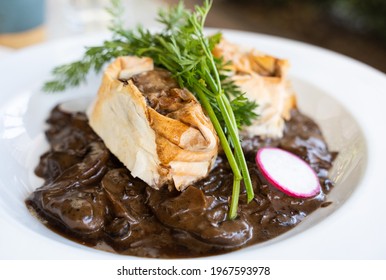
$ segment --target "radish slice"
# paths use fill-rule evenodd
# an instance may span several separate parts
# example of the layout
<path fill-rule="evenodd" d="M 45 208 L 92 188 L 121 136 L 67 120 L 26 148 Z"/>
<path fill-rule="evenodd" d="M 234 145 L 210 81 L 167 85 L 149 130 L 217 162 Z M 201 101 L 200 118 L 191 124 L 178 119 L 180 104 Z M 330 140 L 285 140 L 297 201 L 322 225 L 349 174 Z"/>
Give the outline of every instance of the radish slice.
<path fill-rule="evenodd" d="M 278 148 L 265 147 L 258 150 L 256 157 L 256 163 L 258 167 L 270 183 L 283 192 L 291 196 L 301 198 L 306 198 L 314 196 L 319 193 L 321 188 L 318 177 L 310 165 L 294 154 Z"/>

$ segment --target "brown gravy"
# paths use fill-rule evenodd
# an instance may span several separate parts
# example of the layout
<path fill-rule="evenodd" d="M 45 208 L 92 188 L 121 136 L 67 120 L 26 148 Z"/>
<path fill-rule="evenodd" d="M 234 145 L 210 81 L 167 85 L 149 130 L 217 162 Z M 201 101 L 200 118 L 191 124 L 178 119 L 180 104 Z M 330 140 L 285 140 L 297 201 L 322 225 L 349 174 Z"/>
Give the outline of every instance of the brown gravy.
<path fill-rule="evenodd" d="M 329 151 L 318 126 L 309 118 L 294 109 L 291 120 L 286 124 L 284 137 L 278 140 L 255 138 L 242 140 L 255 194 L 254 200 L 247 205 L 245 190 L 241 193 L 237 220 L 227 221 L 228 205 L 232 187 L 232 173 L 224 155 L 219 155 L 215 167 L 207 178 L 201 180 L 181 193 L 164 189 L 157 191 L 147 186 L 143 181 L 132 177 L 129 171 L 111 154 L 102 141 L 92 130 L 84 113 L 70 113 L 62 111 L 58 105 L 52 111 L 48 121 L 49 129 L 45 132 L 51 148 L 42 157 L 35 171 L 37 175 L 45 179 L 45 183 L 26 199 L 27 206 L 52 229 L 66 237 L 89 246 L 121 254 L 157 258 L 183 258 L 222 254 L 271 239 L 289 230 L 301 222 L 306 216 L 326 203 L 326 195 L 333 186 L 327 175 L 336 154 Z M 300 199 L 287 196 L 270 185 L 257 169 L 254 158 L 258 148 L 263 146 L 275 146 L 291 151 L 309 162 L 319 176 L 322 188 L 321 194 L 309 199 Z"/>

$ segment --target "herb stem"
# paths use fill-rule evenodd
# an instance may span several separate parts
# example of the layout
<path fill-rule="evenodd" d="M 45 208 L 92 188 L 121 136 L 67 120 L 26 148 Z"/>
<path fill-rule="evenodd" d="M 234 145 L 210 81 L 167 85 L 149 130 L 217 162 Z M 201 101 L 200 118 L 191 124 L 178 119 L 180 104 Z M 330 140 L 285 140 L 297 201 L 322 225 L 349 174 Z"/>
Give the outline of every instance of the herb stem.
<path fill-rule="evenodd" d="M 198 24 L 196 16 L 191 22 L 196 32 L 199 36 L 199 40 L 205 55 L 209 62 L 209 69 L 206 70 L 207 76 L 206 82 L 207 81 L 215 93 L 215 98 L 219 107 L 227 128 L 229 131 L 230 138 L 235 150 L 235 156 L 232 152 L 232 157 L 236 157 L 236 161 L 237 171 L 239 174 L 241 169 L 242 178 L 247 192 L 247 201 L 250 202 L 254 196 L 252 185 L 249 173 L 243 152 L 241 147 L 236 120 L 228 99 L 222 90 L 220 76 L 214 60 L 214 58 L 209 48 L 207 39 L 204 37 L 202 32 L 205 19 L 207 14 L 204 13 L 201 18 L 201 22 Z M 234 184 L 232 192 L 232 197 L 229 215 L 229 219 L 233 219 L 236 215 L 239 194 L 240 192 L 240 184 Z"/>
<path fill-rule="evenodd" d="M 194 89 L 199 98 L 200 102 L 203 106 L 208 114 L 215 129 L 218 135 L 221 144 L 226 155 L 232 170 L 234 174 L 235 179 L 239 181 L 243 178 L 238 167 L 238 165 L 232 151 L 226 136 L 220 123 L 218 120 L 208 99 L 201 89 L 199 87 L 195 87 Z"/>
<path fill-rule="evenodd" d="M 237 125 L 234 114 L 229 101 L 227 97 L 224 95 L 221 96 L 223 102 L 220 104 L 224 104 L 226 109 L 229 114 L 231 120 L 232 126 L 233 131 L 234 129 L 234 135 L 238 142 L 234 143 L 233 143 L 235 150 L 235 155 L 238 162 L 239 168 L 240 166 L 247 194 L 247 201 L 249 202 L 253 199 L 254 195 L 254 193 L 250 176 L 244 155 L 240 143 L 240 141 L 238 133 Z"/>
<path fill-rule="evenodd" d="M 226 105 L 228 101 L 226 95 L 221 95 L 216 99 L 220 107 L 220 111 L 222 112 L 224 120 L 229 131 L 229 135 L 230 135 L 235 152 L 236 162 L 237 162 L 242 174 L 244 183 L 247 193 L 247 198 L 248 202 L 252 200 L 254 196 L 254 194 L 251 181 L 246 163 L 245 159 L 240 142 L 238 134 L 237 126 L 232 121 L 232 117 L 230 116 L 234 113 L 228 109 Z"/>
<path fill-rule="evenodd" d="M 228 214 L 228 219 L 233 220 L 237 215 L 238 204 L 240 189 L 240 185 L 242 178 L 239 167 L 238 161 L 234 155 L 231 148 L 226 136 L 221 125 L 216 116 L 210 103 L 208 99 L 202 90 L 197 86 L 194 89 L 201 103 L 207 112 L 218 135 L 219 139 L 234 175 L 232 191 L 232 196 Z"/>

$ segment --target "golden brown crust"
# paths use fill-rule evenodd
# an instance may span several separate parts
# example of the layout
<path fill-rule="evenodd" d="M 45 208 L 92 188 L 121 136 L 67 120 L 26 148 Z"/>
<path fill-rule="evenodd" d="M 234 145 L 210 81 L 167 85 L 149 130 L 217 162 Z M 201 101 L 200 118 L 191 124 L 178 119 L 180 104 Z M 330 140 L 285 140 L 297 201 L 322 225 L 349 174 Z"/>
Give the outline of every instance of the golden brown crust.
<path fill-rule="evenodd" d="M 289 66 L 289 62 L 284 59 L 280 59 L 260 52 L 254 49 L 250 49 L 246 50 L 235 44 L 230 43 L 223 39 L 213 50 L 213 54 L 217 57 L 221 57 L 226 61 L 230 62 L 228 67 L 232 73 L 230 77 L 241 90 L 246 93 L 246 97 L 257 102 L 258 106 L 255 112 L 260 117 L 250 126 L 243 129 L 242 133 L 251 137 L 257 135 L 264 137 L 281 137 L 284 129 L 284 121 L 289 119 L 291 109 L 296 107 L 296 97 L 287 78 L 287 73 Z"/>
<path fill-rule="evenodd" d="M 106 70 L 96 100 L 89 110 L 90 125 L 105 142 L 106 146 L 131 170 L 134 176 L 138 176 L 150 185 L 157 188 L 167 183 L 173 183 L 179 191 L 191 183 L 207 175 L 214 163 L 218 150 L 218 138 L 210 121 L 203 111 L 201 106 L 192 94 L 186 90 L 180 92 L 184 95 L 184 101 L 169 113 L 162 114 L 149 106 L 144 95 L 130 79 L 130 74 L 138 74 L 137 64 L 142 71 L 148 71 L 153 69 L 152 60 L 148 58 L 126 57 L 120 57 L 111 64 Z M 122 82 L 122 72 L 129 80 Z M 187 168 L 188 164 L 192 164 L 192 168 Z M 120 127 L 115 130 L 114 126 Z"/>

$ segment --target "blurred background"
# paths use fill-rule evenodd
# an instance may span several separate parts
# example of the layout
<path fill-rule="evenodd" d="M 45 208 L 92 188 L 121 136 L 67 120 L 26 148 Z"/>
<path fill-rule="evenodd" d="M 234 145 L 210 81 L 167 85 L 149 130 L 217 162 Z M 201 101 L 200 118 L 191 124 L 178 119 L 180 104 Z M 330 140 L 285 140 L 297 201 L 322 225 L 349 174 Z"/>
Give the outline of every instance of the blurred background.
<path fill-rule="evenodd" d="M 211 13 L 206 24 L 211 27 L 218 27 L 242 30 L 261 33 L 288 38 L 312 44 L 338 52 L 354 58 L 372 66 L 386 73 L 386 0 L 215 0 Z M 197 0 L 190 0 L 185 3 L 191 6 L 201 2 Z M 166 0 L 170 3 L 177 3 L 179 0 Z"/>
<path fill-rule="evenodd" d="M 386 73 L 386 0 L 214 0 L 213 7 L 207 21 L 207 26 L 212 27 L 242 30 L 278 36 L 305 42 L 335 51 L 351 57 L 363 62 Z M 70 36 L 107 31 L 108 24 L 110 19 L 104 9 L 110 0 L 0 0 L 0 56 L 32 44 L 44 42 Z M 156 24 L 154 18 L 159 7 L 177 3 L 179 0 L 122 0 L 125 7 L 125 25 L 133 26 L 140 22 L 146 26 L 152 26 Z M 201 4 L 202 0 L 185 0 L 186 6 L 192 7 L 196 4 Z"/>

